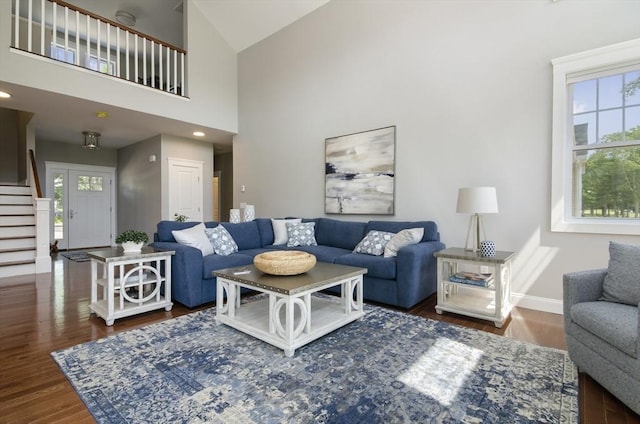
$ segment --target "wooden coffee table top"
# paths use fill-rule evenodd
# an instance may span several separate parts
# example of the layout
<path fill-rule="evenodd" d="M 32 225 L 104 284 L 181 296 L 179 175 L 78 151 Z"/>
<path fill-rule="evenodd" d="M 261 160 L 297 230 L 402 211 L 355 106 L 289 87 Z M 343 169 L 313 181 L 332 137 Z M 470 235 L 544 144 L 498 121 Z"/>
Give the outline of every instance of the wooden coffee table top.
<path fill-rule="evenodd" d="M 214 276 L 223 278 L 270 291 L 287 295 L 292 295 L 310 290 L 330 283 L 335 282 L 367 273 L 367 269 L 363 268 L 344 265 L 321 262 L 317 262 L 313 268 L 305 273 L 291 276 L 279 276 L 266 274 L 259 270 L 253 265 L 249 265 L 213 271 Z"/>

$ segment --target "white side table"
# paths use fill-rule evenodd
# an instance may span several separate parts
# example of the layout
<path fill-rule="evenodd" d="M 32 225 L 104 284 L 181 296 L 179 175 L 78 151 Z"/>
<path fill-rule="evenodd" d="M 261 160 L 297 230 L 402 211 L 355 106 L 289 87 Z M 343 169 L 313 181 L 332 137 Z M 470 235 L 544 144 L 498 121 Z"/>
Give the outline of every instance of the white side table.
<path fill-rule="evenodd" d="M 92 312 L 103 318 L 108 326 L 113 325 L 115 319 L 163 308 L 167 311 L 172 310 L 171 293 L 171 257 L 176 252 L 172 251 L 162 251 L 149 247 L 144 247 L 140 253 L 124 253 L 122 247 L 86 252 L 91 259 L 91 302 L 89 306 Z M 161 274 L 162 265 L 164 265 L 164 278 Z M 164 282 L 164 295 L 160 292 Z M 102 286 L 100 298 L 98 286 Z M 102 269 L 100 274 L 98 270 L 100 265 Z"/>
<path fill-rule="evenodd" d="M 511 264 L 516 253 L 505 251 L 497 251 L 494 257 L 482 257 L 478 253 L 459 248 L 448 248 L 435 253 L 437 260 L 437 304 L 435 308 L 437 313 L 441 314 L 445 311 L 493 321 L 497 328 L 501 328 L 511 310 Z M 461 283 L 456 283 L 449 280 L 450 276 L 460 271 L 482 272 L 481 267 L 486 267 L 494 277 L 488 287 L 477 286 Z"/>

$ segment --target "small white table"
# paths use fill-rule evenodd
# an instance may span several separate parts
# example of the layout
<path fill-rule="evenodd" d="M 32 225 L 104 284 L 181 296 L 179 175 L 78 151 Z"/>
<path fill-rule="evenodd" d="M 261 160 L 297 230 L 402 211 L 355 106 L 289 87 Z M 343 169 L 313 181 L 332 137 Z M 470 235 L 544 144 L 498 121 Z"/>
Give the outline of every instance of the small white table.
<path fill-rule="evenodd" d="M 437 304 L 435 308 L 437 313 L 441 314 L 445 311 L 493 321 L 497 328 L 501 328 L 511 310 L 511 262 L 515 256 L 515 252 L 503 251 L 497 251 L 495 256 L 489 257 L 482 257 L 479 253 L 459 248 L 448 248 L 435 253 L 437 260 Z M 485 287 L 453 282 L 449 280 L 450 276 L 460 271 L 485 272 L 479 267 L 486 267 L 494 277 L 490 285 Z"/>
<path fill-rule="evenodd" d="M 141 253 L 125 253 L 121 247 L 86 252 L 91 259 L 91 302 L 89 306 L 92 312 L 103 318 L 108 326 L 113 325 L 115 319 L 163 308 L 167 311 L 172 310 L 171 293 L 171 257 L 176 252 L 156 250 L 150 247 L 143 247 Z M 102 286 L 102 292 L 100 298 L 98 286 Z M 164 277 L 160 274 L 164 264 Z M 164 282 L 164 295 L 160 292 Z M 97 272 L 100 265 L 103 272 Z"/>
<path fill-rule="evenodd" d="M 309 272 L 293 276 L 276 276 L 266 274 L 256 269 L 253 265 L 214 271 L 217 278 L 216 311 L 217 324 L 225 324 L 284 350 L 286 356 L 291 357 L 297 349 L 363 316 L 363 275 L 368 269 L 342 265 L 318 262 Z M 267 298 L 240 305 L 240 292 L 243 287 L 269 294 Z M 312 294 L 334 286 L 341 286 L 341 301 L 314 296 Z"/>

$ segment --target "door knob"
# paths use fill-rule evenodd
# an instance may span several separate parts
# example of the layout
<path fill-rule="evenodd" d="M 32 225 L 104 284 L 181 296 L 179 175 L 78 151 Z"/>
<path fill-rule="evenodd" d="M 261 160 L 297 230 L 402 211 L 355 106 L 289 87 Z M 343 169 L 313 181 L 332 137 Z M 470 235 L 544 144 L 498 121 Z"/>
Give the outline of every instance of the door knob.
<path fill-rule="evenodd" d="M 69 211 L 69 215 L 70 219 L 74 219 L 73 218 L 75 214 L 73 210 L 71 208 Z"/>

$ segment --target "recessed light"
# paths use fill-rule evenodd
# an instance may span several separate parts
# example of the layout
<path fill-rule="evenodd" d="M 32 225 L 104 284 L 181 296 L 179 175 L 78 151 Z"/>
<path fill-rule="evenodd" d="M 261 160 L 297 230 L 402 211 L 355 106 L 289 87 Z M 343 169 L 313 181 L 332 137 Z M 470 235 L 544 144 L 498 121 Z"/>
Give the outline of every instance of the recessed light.
<path fill-rule="evenodd" d="M 205 133 L 200 131 L 197 131 L 193 132 L 193 135 L 198 137 L 202 137 L 205 136 Z"/>
<path fill-rule="evenodd" d="M 108 117 L 108 113 L 104 111 L 98 111 L 97 113 L 96 111 L 96 116 L 99 118 L 103 119 Z"/>
<path fill-rule="evenodd" d="M 3 91 L 0 91 L 0 98 L 9 98 L 12 96 L 8 93 Z"/>

